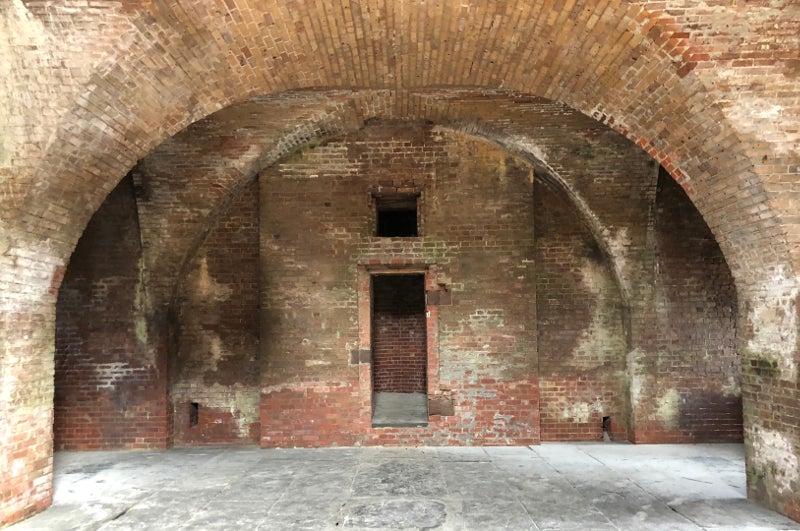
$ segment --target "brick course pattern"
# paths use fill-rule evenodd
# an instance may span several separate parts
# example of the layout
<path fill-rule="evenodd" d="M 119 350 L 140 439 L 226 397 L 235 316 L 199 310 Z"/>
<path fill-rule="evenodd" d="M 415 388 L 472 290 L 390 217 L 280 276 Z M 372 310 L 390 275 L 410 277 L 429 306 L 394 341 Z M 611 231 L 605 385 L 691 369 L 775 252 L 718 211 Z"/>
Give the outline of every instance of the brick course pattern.
<path fill-rule="evenodd" d="M 427 382 L 426 377 L 428 364 L 425 307 L 424 275 L 398 275 L 387 275 L 373 276 L 372 305 L 372 364 L 373 392 L 422 393 L 427 394 Z"/>
<path fill-rule="evenodd" d="M 357 127 L 368 119 L 427 120 L 485 138 L 535 165 L 542 175 L 555 168 L 545 142 L 536 142 L 537 124 L 518 120 L 531 97 L 555 100 L 619 132 L 667 169 L 703 217 L 726 259 L 736 286 L 737 324 L 750 496 L 800 520 L 795 493 L 800 490 L 800 407 L 797 300 L 800 289 L 800 235 L 796 193 L 800 166 L 800 99 L 798 95 L 800 4 L 791 0 L 747 2 L 696 2 L 689 0 L 608 0 L 476 2 L 344 2 L 338 10 L 325 3 L 188 0 L 119 2 L 64 2 L 11 0 L 0 4 L 0 108 L 4 108 L 0 149 L 0 442 L 0 522 L 14 521 L 49 504 L 51 480 L 56 300 L 71 254 L 92 215 L 125 175 L 151 152 L 177 147 L 175 135 L 200 119 L 257 95 L 274 101 L 268 121 L 274 132 L 235 156 L 251 130 L 244 111 L 221 144 L 233 148 L 211 172 L 190 171 L 195 165 L 209 162 L 199 144 L 197 156 L 147 187 L 136 177 L 144 269 L 150 278 L 145 288 L 146 357 L 160 367 L 171 348 L 168 312 L 197 248 L 246 180 L 284 154 Z M 563 187 L 605 255 L 625 301 L 631 382 L 644 393 L 630 397 L 633 427 L 676 409 L 685 392 L 663 394 L 652 377 L 661 340 L 652 332 L 665 295 L 656 289 L 654 257 L 633 223 L 627 226 L 631 239 L 620 238 L 622 226 L 599 214 L 574 187 Z M 493 92 L 506 95 L 509 109 L 518 101 L 520 112 L 494 121 L 483 119 Z M 666 350 L 673 361 L 700 359 Z M 170 409 L 164 423 L 172 433 Z M 706 315 L 714 313 L 701 296 Z M 309 98 L 298 103 L 301 88 Z"/>
<path fill-rule="evenodd" d="M 532 167 L 507 156 L 502 150 L 421 124 L 375 124 L 354 135 L 307 150 L 260 174 L 262 226 L 262 446 L 337 444 L 524 444 L 538 441 L 538 397 L 535 382 L 535 323 L 532 259 Z M 372 350 L 374 337 L 359 320 L 359 299 L 372 298 L 358 289 L 358 267 L 374 272 L 424 272 L 436 267 L 436 283 L 450 290 L 454 303 L 437 307 L 438 373 L 428 380 L 428 398 L 452 400 L 453 416 L 433 416 L 427 428 L 371 428 L 372 367 L 368 364 L 351 365 L 351 350 Z M 374 193 L 421 193 L 419 201 L 420 236 L 416 238 L 375 238 Z"/>
<path fill-rule="evenodd" d="M 165 448 L 167 444 L 166 367 L 147 357 L 144 345 L 145 339 L 141 253 L 138 222 L 132 180 L 128 176 L 110 195 L 88 226 L 73 255 L 59 293 L 56 318 L 54 440 L 56 449 L 81 450 L 113 448 Z"/>
<path fill-rule="evenodd" d="M 258 443 L 260 433 L 258 399 L 259 284 L 258 219 L 258 183 L 251 182 L 209 233 L 192 260 L 178 293 L 176 318 L 178 333 L 175 352 L 170 360 L 171 396 L 174 419 L 174 443 L 184 445 Z M 190 411 L 193 403 L 197 404 L 196 425 L 192 425 Z"/>

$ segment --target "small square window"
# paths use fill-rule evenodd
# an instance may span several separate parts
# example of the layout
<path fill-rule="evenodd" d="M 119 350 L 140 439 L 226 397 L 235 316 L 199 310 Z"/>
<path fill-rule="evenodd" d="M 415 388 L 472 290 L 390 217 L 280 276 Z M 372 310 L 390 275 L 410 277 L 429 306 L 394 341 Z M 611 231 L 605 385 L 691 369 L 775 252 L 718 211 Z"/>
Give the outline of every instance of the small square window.
<path fill-rule="evenodd" d="M 376 233 L 377 237 L 418 237 L 418 233 L 417 195 L 396 195 L 375 197 L 377 228 Z"/>

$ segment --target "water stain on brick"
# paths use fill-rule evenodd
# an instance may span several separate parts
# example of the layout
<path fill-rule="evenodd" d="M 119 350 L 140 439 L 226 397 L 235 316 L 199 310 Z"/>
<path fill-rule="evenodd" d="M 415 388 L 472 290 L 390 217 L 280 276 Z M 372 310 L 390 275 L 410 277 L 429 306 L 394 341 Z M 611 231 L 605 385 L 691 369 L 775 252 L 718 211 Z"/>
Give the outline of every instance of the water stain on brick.
<path fill-rule="evenodd" d="M 728 442 L 742 437 L 742 416 L 736 412 L 742 412 L 742 395 L 727 394 L 711 390 L 692 390 L 683 393 L 679 404 L 678 427 L 682 430 L 692 434 L 694 442 L 701 443 Z M 708 425 L 713 425 L 713 429 L 707 429 Z"/>
<path fill-rule="evenodd" d="M 666 367 L 689 367 L 736 390 L 735 362 L 736 338 L 727 318 L 715 313 L 717 307 L 746 309 L 739 322 L 744 359 L 764 359 L 777 368 L 745 366 L 744 385 L 752 430 L 764 423 L 796 446 L 795 419 L 769 410 L 774 397 L 797 405 L 797 261 L 796 198 L 798 107 L 793 40 L 797 16 L 794 2 L 672 2 L 610 2 L 601 14 L 592 2 L 517 2 L 511 24 L 490 24 L 489 32 L 478 22 L 497 20 L 496 3 L 442 4 L 442 9 L 387 2 L 368 19 L 371 32 L 390 45 L 381 51 L 365 42 L 354 10 L 327 10 L 324 3 L 294 2 L 290 21 L 284 8 L 245 9 L 239 0 L 227 0 L 208 10 L 187 10 L 185 2 L 56 2 L 24 0 L 4 3 L 0 46 L 0 96 L 6 129 L 2 156 L 2 328 L 9 336 L 3 362 L 4 421 L 23 438 L 24 453 L 3 485 L 3 523 L 45 506 L 52 492 L 47 468 L 54 320 L 53 269 L 66 263 L 88 220 L 117 182 L 149 149 L 212 112 L 257 94 L 274 105 L 255 119 L 240 108 L 230 113 L 238 121 L 269 122 L 251 159 L 242 154 L 245 135 L 215 134 L 235 141 L 213 157 L 205 157 L 201 145 L 183 144 L 190 155 L 167 168 L 137 203 L 146 226 L 141 232 L 149 267 L 147 337 L 109 315 L 75 310 L 92 324 L 71 326 L 64 310 L 78 308 L 91 283 L 65 279 L 60 295 L 60 348 L 67 344 L 76 377 L 96 354 L 102 364 L 146 359 L 153 378 L 144 383 L 153 431 L 165 436 L 164 381 L 167 347 L 164 318 L 178 268 L 198 230 L 209 229 L 209 213 L 229 184 L 253 176 L 253 159 L 272 165 L 281 155 L 322 137 L 360 128 L 368 117 L 462 125 L 463 134 L 486 135 L 548 164 L 585 199 L 596 220 L 625 298 L 629 300 L 631 379 L 637 395 L 637 423 L 647 417 L 658 389 L 703 388 L 685 378 L 665 378 Z M 625 180 L 593 163 L 613 168 L 593 146 L 584 171 L 571 167 L 566 140 L 583 113 L 616 130 L 662 164 L 696 203 L 730 261 L 739 289 L 739 304 L 694 297 L 693 293 L 726 289 L 723 282 L 696 283 L 701 264 L 683 251 L 672 263 L 640 248 L 652 226 L 633 210 L 650 211 L 639 180 Z M 781 479 L 768 475 L 754 496 L 792 514 L 799 513 L 791 490 L 776 488 Z M 474 304 L 474 289 L 452 266 L 454 306 Z M 431 170 L 455 184 L 464 168 L 435 155 Z M 329 347 L 344 361 L 356 323 L 326 321 L 348 338 Z M 404 250 L 421 260 L 429 255 L 414 247 L 374 249 L 373 260 L 396 260 Z M 132 260 L 116 262 L 114 249 L 104 243 L 96 265 L 114 264 L 127 278 Z M 260 308 L 272 316 L 313 321 L 313 314 Z M 116 286 L 107 292 L 112 308 L 131 308 Z M 437 246 L 436 262 L 454 258 L 461 246 Z M 643 274 L 651 265 L 674 274 L 655 278 L 662 290 Z M 105 356 L 95 344 L 104 332 L 113 346 Z M 771 444 L 748 445 L 756 458 L 766 456 Z M 79 269 L 85 246 L 79 243 L 69 269 Z M 522 340 L 514 346 L 536 356 L 536 343 Z M 355 304 L 351 289 L 337 311 L 344 313 Z M 486 241 L 484 234 L 466 234 L 474 249 Z M 563 40 L 567 18 L 573 33 L 587 38 Z M 298 266 L 313 264 L 313 254 L 294 257 Z M 607 193 L 587 193 L 595 182 L 609 187 Z M 360 234 L 366 223 L 335 234 Z M 574 107 L 554 103 L 531 94 L 544 94 Z M 198 128 L 188 127 L 184 139 L 194 140 Z M 459 412 L 467 414 L 468 403 L 457 397 Z M 346 369 L 365 377 L 366 365 Z M 497 263 L 514 278 L 510 261 Z M 316 367 L 309 377 L 324 378 L 325 371 Z M 288 341 L 277 349 L 282 357 L 292 346 Z M 318 28 L 338 28 L 335 38 Z M 63 348 L 56 367 L 66 368 Z M 636 170 L 635 157 L 620 157 Z M 66 391 L 61 374 L 55 392 Z M 770 434 L 764 441 L 786 446 Z M 327 356 L 316 352 L 300 361 Z M 145 435 L 143 444 L 159 444 Z"/>

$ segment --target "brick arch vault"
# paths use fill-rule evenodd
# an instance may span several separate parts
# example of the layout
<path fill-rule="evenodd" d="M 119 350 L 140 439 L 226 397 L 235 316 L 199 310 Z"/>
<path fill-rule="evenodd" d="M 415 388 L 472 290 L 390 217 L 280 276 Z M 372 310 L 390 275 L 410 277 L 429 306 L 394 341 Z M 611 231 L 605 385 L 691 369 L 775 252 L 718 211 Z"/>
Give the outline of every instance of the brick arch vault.
<path fill-rule="evenodd" d="M 624 134 L 655 158 L 681 184 L 714 233 L 736 279 L 739 305 L 750 495 L 795 518 L 800 518 L 800 436 L 797 327 L 798 230 L 792 189 L 800 171 L 798 148 L 798 6 L 787 0 L 764 6 L 722 6 L 712 9 L 681 1 L 578 0 L 558 6 L 543 2 L 359 2 L 230 1 L 112 2 L 86 6 L 12 0 L 2 6 L 0 104 L 5 131 L 0 150 L 0 384 L 1 441 L 0 521 L 8 523 L 47 506 L 51 500 L 54 302 L 68 258 L 90 217 L 117 182 L 148 152 L 188 125 L 220 109 L 254 96 L 300 89 L 385 89 L 395 117 L 413 114 L 416 92 L 450 87 L 500 89 L 558 100 Z"/>

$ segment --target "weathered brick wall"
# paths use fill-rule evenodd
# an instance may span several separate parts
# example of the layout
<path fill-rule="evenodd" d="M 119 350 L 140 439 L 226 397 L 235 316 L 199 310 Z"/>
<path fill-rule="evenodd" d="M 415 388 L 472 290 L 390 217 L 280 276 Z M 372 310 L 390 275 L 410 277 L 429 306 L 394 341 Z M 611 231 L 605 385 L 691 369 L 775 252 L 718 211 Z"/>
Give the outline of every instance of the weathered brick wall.
<path fill-rule="evenodd" d="M 359 423 L 363 413 L 360 408 L 357 367 L 349 365 L 350 351 L 357 346 L 358 326 L 352 315 L 357 305 L 355 289 L 351 284 L 348 252 L 360 237 L 370 235 L 362 217 L 369 200 L 366 189 L 355 193 L 346 186 L 351 176 L 338 165 L 348 163 L 342 154 L 348 149 L 340 144 L 329 144 L 295 154 L 292 159 L 260 174 L 260 220 L 261 384 L 261 445 L 266 446 L 309 446 L 353 443 L 359 439 Z"/>
<path fill-rule="evenodd" d="M 800 489 L 798 475 L 800 471 L 800 454 L 796 449 L 800 440 L 800 407 L 797 402 L 800 391 L 800 382 L 787 381 L 775 360 L 761 359 L 744 360 L 742 368 L 743 380 L 744 424 L 750 438 L 745 444 L 749 494 L 762 502 L 768 502 L 795 520 L 800 521 L 800 499 L 796 496 Z M 773 467 L 772 463 L 781 463 Z"/>
<path fill-rule="evenodd" d="M 192 260 L 180 289 L 176 305 L 179 330 L 176 349 L 170 364 L 171 398 L 174 409 L 174 444 L 258 443 L 260 433 L 258 399 L 259 368 L 258 361 L 259 309 L 258 187 L 254 180 L 209 233 Z M 197 425 L 191 425 L 190 412 L 193 403 L 197 405 Z"/>
<path fill-rule="evenodd" d="M 629 416 L 623 301 L 615 274 L 634 292 L 651 281 L 653 216 L 655 182 L 650 161 L 616 134 L 598 128 L 575 113 L 558 112 L 558 105 L 534 101 L 541 133 L 538 142 L 547 149 L 552 168 L 592 215 L 616 232 L 610 250 L 618 263 L 616 271 L 596 240 L 599 236 L 566 198 L 539 183 L 535 195 L 537 280 L 523 292 L 530 305 L 538 296 L 542 439 L 548 440 L 595 440 L 602 437 L 602 419 L 609 416 L 611 436 L 624 439 L 633 422 Z M 388 121 L 341 140 L 313 148 L 277 166 L 268 196 L 260 198 L 284 209 L 268 209 L 293 237 L 309 247 L 296 251 L 277 280 L 293 279 L 301 286 L 308 283 L 307 275 L 340 278 L 353 264 L 423 266 L 436 262 L 446 285 L 454 270 L 475 270 L 483 259 L 484 235 L 513 226 L 488 223 L 480 230 L 473 226 L 475 212 L 463 206 L 487 202 L 476 195 L 486 183 L 473 184 L 465 175 L 474 169 L 448 174 L 448 164 L 460 165 L 441 144 L 442 135 L 461 138 L 458 133 L 442 131 L 420 133 L 420 126 Z M 171 360 L 174 439 L 178 444 L 241 443 L 258 439 L 258 374 L 264 365 L 257 361 L 258 290 L 274 296 L 271 266 L 258 278 L 257 198 L 252 187 L 241 194 L 235 186 L 229 193 L 241 198 L 213 217 L 211 231 L 187 266 L 176 303 L 178 338 Z M 685 375 L 700 362 L 703 349 L 723 339 L 735 313 L 732 306 L 719 333 L 698 341 L 694 335 L 668 340 L 653 333 L 642 367 L 645 386 L 637 390 L 639 441 L 717 439 L 704 431 L 711 421 L 721 430 L 722 420 L 702 420 L 714 413 L 707 402 L 682 401 L 681 437 L 662 428 L 676 419 L 664 404 L 664 384 L 671 377 L 686 396 L 709 387 L 702 382 L 693 382 Z M 202 172 L 215 171 L 211 161 L 224 166 L 224 154 L 249 151 L 246 143 L 219 143 L 219 158 L 193 144 L 188 132 L 136 168 L 140 198 L 152 215 L 149 185 L 165 177 L 168 168 L 201 171 L 182 162 L 203 155 Z M 433 181 L 436 193 L 421 196 L 421 239 L 374 239 L 375 211 L 370 194 L 400 190 L 420 192 Z M 684 309 L 701 303 L 680 290 L 689 252 L 674 245 L 662 250 L 674 276 L 660 291 L 678 302 L 650 307 L 645 329 L 671 328 L 669 312 L 688 317 Z M 332 426 L 346 417 L 361 431 L 368 422 L 369 402 L 364 399 L 364 375 L 359 370 L 334 386 L 324 385 L 318 402 L 324 406 L 350 404 L 351 412 L 326 419 Z M 710 259 L 725 264 L 702 220 L 685 197 L 678 204 L 670 193 L 661 201 L 679 211 L 662 219 L 682 218 L 681 232 L 667 224 L 660 233 L 685 235 L 678 241 L 701 242 L 708 248 L 697 271 Z M 451 309 L 443 306 L 435 340 L 454 352 L 475 341 L 472 330 L 459 322 L 447 328 Z M 285 418 L 291 408 L 301 410 L 293 421 L 300 426 L 310 404 L 302 397 L 285 401 L 289 409 L 266 404 L 260 413 Z M 725 299 L 731 283 L 708 281 L 702 275 L 688 283 L 702 287 L 705 298 Z M 436 361 L 432 400 L 452 404 L 460 395 L 437 379 L 445 368 Z M 198 146 L 217 137 L 220 127 L 201 123 L 191 131 Z M 710 359 L 703 371 L 735 380 L 735 366 Z M 286 369 L 286 374 L 306 376 L 330 361 L 318 358 Z M 292 344 L 311 345 L 302 328 L 290 328 L 289 353 Z M 307 438 L 306 444 L 327 444 L 316 431 L 317 424 L 304 436 L 302 426 L 294 436 Z M 167 255 L 174 237 L 164 242 L 151 241 L 150 255 Z M 480 347 L 501 351 L 506 348 L 499 332 Z M 310 183 L 285 197 L 284 180 Z M 309 229 L 324 227 L 326 235 L 312 247 Z M 373 176 L 354 193 L 352 178 L 368 174 Z M 198 426 L 190 426 L 191 403 L 199 405 Z M 349 360 L 361 345 L 344 340 Z M 271 232 L 274 250 L 281 250 L 281 232 Z M 265 328 L 284 326 L 266 314 L 263 318 Z M 322 315 L 326 302 L 319 300 L 310 322 Z M 736 394 L 725 405 L 730 415 L 736 415 Z M 502 242 L 502 252 L 520 253 L 510 242 Z M 381 386 L 380 361 L 370 377 Z M 147 221 L 151 231 L 162 230 L 154 217 Z M 495 108 L 504 113 L 509 102 L 502 99 Z M 192 206 L 188 195 L 178 194 L 185 206 Z M 670 356 L 682 358 L 681 364 L 663 361 Z M 392 176 L 408 174 L 420 177 L 398 180 Z M 424 390 L 425 379 L 420 378 L 414 390 Z M 317 343 L 327 352 L 326 338 L 321 336 Z M 494 186 L 484 193 L 488 197 L 498 192 Z M 319 191 L 321 175 L 329 180 Z M 259 130 L 251 129 L 249 134 L 259 139 Z M 488 283 L 470 289 L 486 291 Z M 477 313 L 474 320 L 494 317 Z M 450 245 L 440 243 L 444 233 Z M 332 401 L 334 391 L 343 395 Z"/>
<path fill-rule="evenodd" d="M 697 204 L 725 252 L 739 288 L 748 445 L 752 493 L 772 506 L 800 518 L 796 500 L 800 438 L 798 431 L 797 278 L 800 248 L 795 191 L 800 170 L 797 83 L 800 7 L 792 0 L 764 2 L 696 2 L 687 0 L 465 3 L 362 3 L 355 9 L 330 10 L 323 4 L 257 6 L 238 0 L 219 6 L 201 1 L 168 3 L 130 2 L 72 3 L 11 1 L 0 4 L 0 103 L 8 112 L 0 164 L 2 216 L 0 220 L 0 323 L 3 329 L 0 411 L 3 415 L 3 460 L 12 474 L 2 487 L 2 519 L 11 519 L 47 502 L 48 446 L 51 412 L 55 293 L 69 257 L 87 221 L 119 179 L 155 146 L 194 120 L 252 94 L 272 94 L 299 87 L 392 87 L 392 101 L 386 106 L 399 118 L 415 116 L 425 97 L 403 89 L 454 86 L 508 89 L 562 101 L 625 133 L 666 166 Z M 651 339 L 634 329 L 639 345 Z M 784 401 L 785 412 L 769 405 Z M 386 35 L 397 36 L 388 47 Z"/>
<path fill-rule="evenodd" d="M 372 358 L 373 392 L 427 393 L 427 347 L 424 279 L 423 275 L 381 275 L 373 278 L 372 301 Z"/>
<path fill-rule="evenodd" d="M 405 443 L 524 443 L 538 440 L 538 408 L 535 378 L 535 323 L 532 257 L 532 169 L 496 148 L 421 124 L 384 123 L 366 127 L 362 133 L 301 152 L 289 160 L 261 173 L 262 329 L 262 446 L 370 443 L 392 444 Z M 436 271 L 436 282 L 451 289 L 452 304 L 426 308 L 437 316 L 438 357 L 434 357 L 435 375 L 429 379 L 429 397 L 452 401 L 453 415 L 432 417 L 428 428 L 370 429 L 371 366 L 351 363 L 370 339 L 358 307 L 366 294 L 359 287 L 359 265 L 368 268 L 367 274 L 395 267 L 427 271 L 429 291 L 432 265 Z M 375 216 L 371 193 L 401 190 L 420 192 L 420 238 L 374 238 Z"/>
<path fill-rule="evenodd" d="M 738 351 L 736 327 L 737 309 L 736 291 L 729 268 L 705 222 L 679 186 L 664 171 L 659 175 L 655 222 L 655 299 L 658 363 L 653 375 L 657 382 L 657 390 L 652 400 L 661 414 L 642 421 L 638 427 L 641 442 L 737 442 L 742 440 L 741 360 Z"/>
<path fill-rule="evenodd" d="M 609 436 L 616 440 L 627 440 L 629 423 L 628 386 L 626 359 L 627 348 L 623 318 L 623 302 L 608 261 L 572 206 L 558 193 L 543 184 L 535 187 L 536 263 L 536 284 L 542 441 L 603 440 L 603 417 L 609 417 Z"/>
<path fill-rule="evenodd" d="M 586 173 L 570 177 L 595 216 L 612 222 L 621 236 L 617 242 L 618 273 L 632 300 L 633 323 L 626 322 L 625 303 L 608 262 L 586 224 L 578 219 L 573 206 L 545 188 L 537 193 L 537 284 L 542 430 L 543 440 L 587 440 L 602 438 L 602 417 L 609 417 L 612 438 L 631 438 L 637 442 L 741 441 L 740 359 L 736 353 L 736 295 L 730 271 L 705 222 L 674 181 L 662 171 L 657 196 L 647 168 L 617 157 L 626 151 L 622 148 L 616 155 L 587 152 L 593 160 L 582 163 Z M 632 177 L 633 170 L 641 172 L 623 192 L 619 186 Z M 604 173 L 595 173 L 598 162 L 605 165 Z"/>
<path fill-rule="evenodd" d="M 450 143 L 447 157 L 460 163 L 439 175 L 436 183 L 439 199 L 432 207 L 429 234 L 447 244 L 442 253 L 439 282 L 452 286 L 453 304 L 439 307 L 440 386 L 453 392 L 459 424 L 455 431 L 477 429 L 481 435 L 474 442 L 504 443 L 538 441 L 540 437 L 536 353 L 536 311 L 533 241 L 533 171 L 531 166 L 493 146 L 471 140 Z"/>
<path fill-rule="evenodd" d="M 56 449 L 163 448 L 167 442 L 165 368 L 147 357 L 145 349 L 146 325 L 143 321 L 143 294 L 145 278 L 141 260 L 141 249 L 137 213 L 132 183 L 129 176 L 113 191 L 87 227 L 73 254 L 60 290 L 56 310 L 55 388 L 54 436 Z"/>

